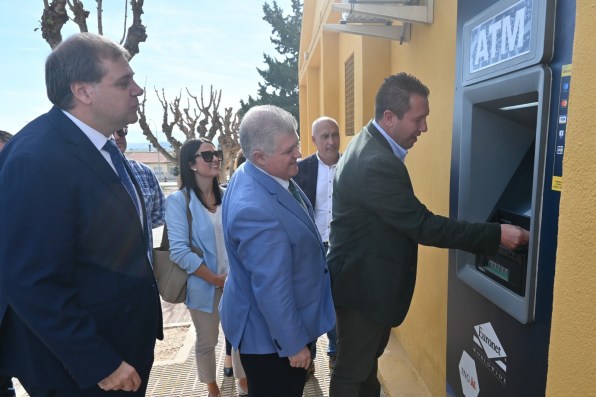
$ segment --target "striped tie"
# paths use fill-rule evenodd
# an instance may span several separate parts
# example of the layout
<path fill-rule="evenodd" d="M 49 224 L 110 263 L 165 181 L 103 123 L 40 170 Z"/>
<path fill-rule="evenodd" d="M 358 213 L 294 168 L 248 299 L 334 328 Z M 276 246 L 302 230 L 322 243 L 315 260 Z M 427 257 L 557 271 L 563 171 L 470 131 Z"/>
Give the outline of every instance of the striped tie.
<path fill-rule="evenodd" d="M 126 169 L 124 162 L 125 159 L 113 140 L 109 139 L 104 146 L 103 149 L 107 151 L 110 155 L 113 164 L 117 172 L 119 178 L 121 182 L 124 186 L 128 192 L 133 202 L 138 213 L 140 214 L 140 210 L 136 192 L 131 178 Z"/>
<path fill-rule="evenodd" d="M 292 195 L 297 202 L 306 210 L 307 209 L 306 205 L 303 200 L 299 193 L 298 189 L 295 184 L 291 179 L 289 185 L 289 190 Z"/>

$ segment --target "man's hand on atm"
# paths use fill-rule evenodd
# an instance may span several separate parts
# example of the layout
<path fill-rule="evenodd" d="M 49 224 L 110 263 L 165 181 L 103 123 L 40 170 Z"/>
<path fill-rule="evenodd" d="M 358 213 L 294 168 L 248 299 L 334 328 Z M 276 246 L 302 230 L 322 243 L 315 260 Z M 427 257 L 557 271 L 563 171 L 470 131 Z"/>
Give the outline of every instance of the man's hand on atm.
<path fill-rule="evenodd" d="M 520 247 L 528 244 L 529 238 L 529 232 L 521 227 L 509 224 L 501 224 L 501 239 L 500 244 L 504 247 L 513 250 Z"/>

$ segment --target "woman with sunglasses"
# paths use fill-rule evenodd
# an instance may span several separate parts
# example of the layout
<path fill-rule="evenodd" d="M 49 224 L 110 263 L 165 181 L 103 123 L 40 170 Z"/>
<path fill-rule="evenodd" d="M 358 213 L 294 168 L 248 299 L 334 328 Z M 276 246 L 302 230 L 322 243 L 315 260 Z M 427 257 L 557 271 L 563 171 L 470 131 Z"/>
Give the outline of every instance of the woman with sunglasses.
<path fill-rule="evenodd" d="M 188 273 L 186 304 L 190 313 L 196 333 L 195 351 L 199 382 L 206 383 L 209 397 L 221 396 L 216 380 L 216 366 L 215 347 L 218 341 L 219 327 L 219 318 L 218 307 L 228 270 L 228 258 L 224 242 L 221 215 L 221 207 L 223 192 L 219 184 L 218 177 L 223 158 L 222 150 L 216 150 L 211 141 L 201 138 L 189 140 L 182 145 L 179 155 L 180 189 L 167 198 L 165 215 L 169 241 L 171 259 Z M 239 379 L 239 392 L 246 393 L 246 380 L 239 358 L 234 360 L 234 372 Z M 192 217 L 192 244 L 203 251 L 203 257 L 199 256 L 191 250 L 189 242 L 189 228 L 187 216 L 187 194 L 190 199 L 189 206 Z"/>

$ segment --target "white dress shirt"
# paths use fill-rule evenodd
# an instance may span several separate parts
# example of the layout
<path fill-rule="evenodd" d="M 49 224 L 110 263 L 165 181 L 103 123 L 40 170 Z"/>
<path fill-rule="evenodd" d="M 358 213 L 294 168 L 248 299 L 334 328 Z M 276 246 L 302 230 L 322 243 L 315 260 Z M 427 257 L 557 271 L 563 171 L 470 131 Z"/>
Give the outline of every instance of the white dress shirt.
<path fill-rule="evenodd" d="M 62 110 L 62 111 L 76 126 L 80 128 L 82 132 L 86 135 L 93 145 L 98 149 L 100 153 L 106 160 L 117 175 L 118 174 L 108 151 L 103 149 L 108 139 L 107 137 L 83 122 L 71 114 L 66 111 Z M 142 207 L 140 200 L 139 194 L 136 188 L 135 189 L 137 204 L 137 208 L 141 209 Z M 142 211 L 140 211 L 139 216 L 142 225 L 144 228 L 145 220 Z M 131 180 L 133 177 L 131 175 Z"/>
<path fill-rule="evenodd" d="M 316 192 L 316 198 L 314 211 L 315 215 L 315 222 L 321 236 L 322 242 L 328 242 L 329 238 L 330 224 L 332 216 L 332 207 L 333 181 L 337 164 L 329 166 L 322 161 L 317 152 L 318 166 L 318 170 Z"/>

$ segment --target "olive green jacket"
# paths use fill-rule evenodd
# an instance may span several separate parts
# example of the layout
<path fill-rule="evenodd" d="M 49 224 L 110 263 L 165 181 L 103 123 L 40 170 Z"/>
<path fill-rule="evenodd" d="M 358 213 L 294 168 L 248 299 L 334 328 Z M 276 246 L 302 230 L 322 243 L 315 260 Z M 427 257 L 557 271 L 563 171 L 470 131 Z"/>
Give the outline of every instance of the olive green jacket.
<path fill-rule="evenodd" d="M 352 141 L 340 160 L 335 174 L 328 265 L 330 272 L 335 306 L 357 310 L 378 324 L 394 327 L 402 323 L 410 306 L 416 279 L 418 244 L 447 248 L 455 248 L 473 252 L 495 252 L 500 240 L 500 224 L 475 224 L 454 220 L 433 214 L 415 196 L 407 169 L 403 163 L 392 151 L 387 141 L 371 121 Z"/>

